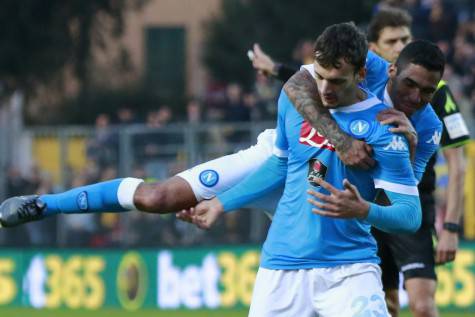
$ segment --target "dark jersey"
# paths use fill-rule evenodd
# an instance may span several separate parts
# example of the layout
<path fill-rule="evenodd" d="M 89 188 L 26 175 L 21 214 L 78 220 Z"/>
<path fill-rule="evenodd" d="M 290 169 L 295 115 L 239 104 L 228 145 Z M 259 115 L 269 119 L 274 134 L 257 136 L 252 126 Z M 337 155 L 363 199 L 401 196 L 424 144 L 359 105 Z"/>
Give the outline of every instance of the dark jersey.
<path fill-rule="evenodd" d="M 443 124 L 443 132 L 442 132 L 440 145 L 442 149 L 447 148 L 460 146 L 468 143 L 470 137 L 468 129 L 451 92 L 445 81 L 440 81 L 437 89 L 431 102 L 433 108 L 439 118 Z M 421 195 L 431 195 L 435 189 L 436 176 L 434 167 L 436 160 L 437 154 L 436 152 L 429 161 L 422 179 L 418 186 Z"/>

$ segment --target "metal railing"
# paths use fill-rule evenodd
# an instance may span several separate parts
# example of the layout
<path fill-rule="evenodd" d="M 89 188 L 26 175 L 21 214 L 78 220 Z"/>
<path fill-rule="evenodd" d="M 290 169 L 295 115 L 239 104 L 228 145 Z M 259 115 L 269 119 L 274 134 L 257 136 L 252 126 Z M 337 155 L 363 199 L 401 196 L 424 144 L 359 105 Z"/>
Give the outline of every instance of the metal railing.
<path fill-rule="evenodd" d="M 22 153 L 31 157 L 43 172 L 54 160 L 56 172 L 50 170 L 49 173 L 57 174 L 55 186 L 55 191 L 62 191 L 81 184 L 77 179 L 90 183 L 116 177 L 135 176 L 139 169 L 142 177 L 163 180 L 181 171 L 203 162 L 244 149 L 256 143 L 257 136 L 264 130 L 275 126 L 275 122 L 246 122 L 244 123 L 214 123 L 198 124 L 178 123 L 159 128 L 151 128 L 141 124 L 100 128 L 71 126 L 59 127 L 44 127 L 27 130 L 25 134 L 30 140 L 31 147 L 23 149 Z M 239 212 L 224 219 L 216 229 L 204 232 L 189 225 L 178 222 L 173 216 L 158 216 L 135 212 L 109 215 L 60 215 L 49 221 L 28 224 L 29 245 L 77 246 L 81 247 L 94 246 L 105 246 L 128 247 L 222 243 L 253 243 L 263 241 L 267 230 L 268 221 L 262 212 Z M 82 148 L 83 164 L 73 169 L 69 161 L 73 140 Z M 46 231 L 55 236 L 39 242 L 34 239 Z M 54 145 L 54 150 L 42 145 L 41 140 L 49 140 L 49 146 Z M 155 224 L 148 231 L 142 228 L 150 224 Z M 3 244 L 15 246 L 15 240 Z M 35 156 L 34 146 L 41 155 Z M 95 170 L 97 175 L 91 175 L 90 170 Z M 111 173 L 104 175 L 108 169 Z"/>

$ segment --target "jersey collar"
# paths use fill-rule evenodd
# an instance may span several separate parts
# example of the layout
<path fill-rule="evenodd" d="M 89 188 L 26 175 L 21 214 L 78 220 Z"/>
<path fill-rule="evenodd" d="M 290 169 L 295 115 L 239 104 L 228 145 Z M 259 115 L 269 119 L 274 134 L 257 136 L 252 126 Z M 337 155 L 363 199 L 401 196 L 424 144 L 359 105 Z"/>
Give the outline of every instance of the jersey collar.
<path fill-rule="evenodd" d="M 394 108 L 394 105 L 390 97 L 387 89 L 387 85 L 386 84 L 384 91 L 384 100 L 383 100 L 386 105 L 392 108 Z"/>
<path fill-rule="evenodd" d="M 365 89 L 359 88 L 362 89 L 367 95 L 367 99 L 364 100 L 354 104 L 347 106 L 330 109 L 328 110 L 332 113 L 341 112 L 348 113 L 362 111 L 370 108 L 376 105 L 381 104 L 381 101 L 373 94 L 367 90 Z"/>

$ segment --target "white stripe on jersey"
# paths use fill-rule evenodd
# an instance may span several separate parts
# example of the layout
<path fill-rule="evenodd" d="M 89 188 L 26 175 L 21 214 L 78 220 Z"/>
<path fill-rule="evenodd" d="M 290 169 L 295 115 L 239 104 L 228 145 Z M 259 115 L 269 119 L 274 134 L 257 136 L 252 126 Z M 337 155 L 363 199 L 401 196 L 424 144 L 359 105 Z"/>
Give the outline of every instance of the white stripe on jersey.
<path fill-rule="evenodd" d="M 274 146 L 272 152 L 275 155 L 282 158 L 287 158 L 288 156 L 288 152 L 287 150 L 283 150 L 279 148 L 276 146 Z"/>
<path fill-rule="evenodd" d="M 386 181 L 378 179 L 374 179 L 375 187 L 375 188 L 379 188 L 386 189 L 388 190 L 396 193 L 410 195 L 419 196 L 419 194 L 417 186 L 399 184 Z"/>

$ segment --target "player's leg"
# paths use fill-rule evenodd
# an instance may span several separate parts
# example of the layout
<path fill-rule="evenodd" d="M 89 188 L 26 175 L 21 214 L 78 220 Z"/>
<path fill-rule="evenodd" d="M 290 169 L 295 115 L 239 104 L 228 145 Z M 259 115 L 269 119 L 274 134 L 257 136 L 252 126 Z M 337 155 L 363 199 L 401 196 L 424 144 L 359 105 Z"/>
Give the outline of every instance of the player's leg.
<path fill-rule="evenodd" d="M 139 211 L 154 213 L 166 213 L 175 212 L 195 206 L 198 202 L 192 188 L 188 182 L 182 178 L 177 176 L 174 176 L 162 182 L 148 183 L 142 183 L 135 192 L 133 198 L 134 204 Z"/>
<path fill-rule="evenodd" d="M 311 297 L 309 291 L 309 274 L 310 270 L 272 270 L 263 268 L 259 268 L 254 285 L 253 294 L 248 317 L 286 317 L 290 316 L 309 317 L 317 317 L 317 314 L 313 310 Z"/>
<path fill-rule="evenodd" d="M 393 253 L 397 264 L 404 277 L 404 284 L 408 293 L 410 309 L 414 316 L 418 317 L 423 316 L 438 316 L 435 300 L 436 281 L 435 266 L 432 236 L 432 229 L 428 226 L 424 224 L 415 234 L 404 234 L 392 235 L 392 239 Z"/>
<path fill-rule="evenodd" d="M 373 316 L 390 317 L 384 298 L 381 279 L 381 270 L 377 264 L 365 263 L 357 263 L 328 268 L 314 269 L 315 275 L 313 279 L 313 304 L 319 316 Z"/>
<path fill-rule="evenodd" d="M 399 270 L 387 240 L 390 239 L 390 235 L 375 228 L 372 228 L 372 234 L 376 239 L 378 246 L 378 255 L 381 260 L 380 267 L 382 271 L 382 282 L 385 295 L 385 299 L 388 310 L 392 317 L 398 317 L 400 308 L 399 297 Z"/>
<path fill-rule="evenodd" d="M 195 194 L 198 201 L 205 199 L 210 199 L 214 197 L 219 193 L 226 191 L 238 183 L 261 166 L 272 154 L 275 135 L 275 130 L 266 130 L 259 135 L 257 144 L 247 149 L 199 165 L 180 173 L 177 175 L 187 181 Z"/>
<path fill-rule="evenodd" d="M 405 287 L 407 291 L 409 299 L 409 306 L 413 316 L 418 317 L 437 317 L 438 313 L 435 302 L 436 282 L 434 279 L 426 278 L 412 278 L 405 280 Z"/>
<path fill-rule="evenodd" d="M 61 213 L 110 212 L 118 212 L 138 209 L 143 211 L 159 213 L 174 212 L 194 206 L 200 200 L 210 198 L 220 192 L 228 189 L 256 169 L 270 157 L 272 152 L 274 134 L 274 130 L 265 130 L 258 138 L 258 144 L 245 150 L 200 165 L 182 173 L 162 183 L 143 184 L 141 180 L 132 178 L 118 179 L 75 188 L 64 193 L 39 196 L 12 197 L 0 205 L 0 226 L 12 226 L 31 221 L 40 219 L 46 216 Z"/>

